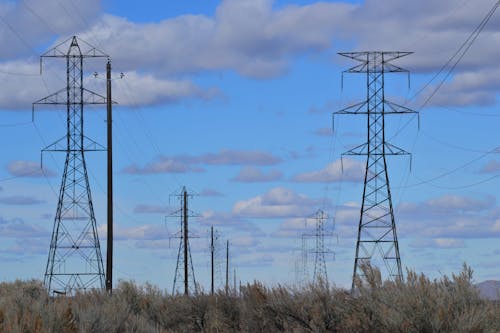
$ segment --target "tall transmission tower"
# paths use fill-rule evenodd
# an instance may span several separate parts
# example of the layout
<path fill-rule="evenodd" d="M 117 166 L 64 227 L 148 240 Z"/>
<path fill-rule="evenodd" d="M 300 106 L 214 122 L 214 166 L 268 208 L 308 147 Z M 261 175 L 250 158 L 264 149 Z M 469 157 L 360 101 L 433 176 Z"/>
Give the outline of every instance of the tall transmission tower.
<path fill-rule="evenodd" d="M 304 276 L 306 273 L 308 259 L 307 252 L 314 254 L 314 266 L 313 281 L 316 283 L 328 283 L 328 277 L 326 265 L 325 255 L 333 253 L 333 251 L 325 247 L 325 236 L 333 236 L 333 233 L 329 232 L 325 232 L 325 221 L 327 221 L 329 217 L 323 210 L 319 209 L 314 215 L 315 223 L 315 234 L 302 234 L 302 257 L 304 268 Z M 314 238 L 315 242 L 315 245 L 313 249 L 307 249 L 305 242 L 307 238 Z"/>
<path fill-rule="evenodd" d="M 411 54 L 411 52 L 350 52 L 338 54 L 361 63 L 343 72 L 347 73 L 361 73 L 366 75 L 367 99 L 360 103 L 355 104 L 335 113 L 342 114 L 367 115 L 367 142 L 360 145 L 350 150 L 342 155 L 367 155 L 364 181 L 364 185 L 357 239 L 352 286 L 352 291 L 354 291 L 356 281 L 364 275 L 359 266 L 365 263 L 370 263 L 373 267 L 383 263 L 387 270 L 389 279 L 400 280 L 403 276 L 392 201 L 386 159 L 386 155 L 405 155 L 410 153 L 387 142 L 385 134 L 385 114 L 409 114 L 418 112 L 386 100 L 384 86 L 386 73 L 408 73 L 408 71 L 392 64 L 392 61 Z"/>
<path fill-rule="evenodd" d="M 188 209 L 188 199 L 194 195 L 188 194 L 187 189 L 183 186 L 181 193 L 176 195 L 179 199 L 181 203 L 181 208 L 171 216 L 177 216 L 181 218 L 181 229 L 177 236 L 180 240 L 179 245 L 172 293 L 174 294 L 179 287 L 178 286 L 179 281 L 183 281 L 184 291 L 184 295 L 189 295 L 190 287 L 195 292 L 197 291 L 197 287 L 195 277 L 189 241 L 190 236 L 188 227 L 189 227 L 188 221 L 189 217 L 194 217 L 195 215 Z M 188 282 L 191 278 L 191 284 Z"/>
<path fill-rule="evenodd" d="M 97 230 L 85 159 L 85 151 L 105 151 L 106 149 L 84 135 L 84 106 L 90 104 L 106 104 L 106 98 L 85 88 L 83 84 L 83 67 L 84 59 L 91 58 L 109 58 L 107 55 L 83 41 L 74 36 L 46 52 L 41 57 L 41 66 L 43 58 L 65 58 L 67 67 L 66 87 L 52 94 L 33 103 L 33 111 L 35 105 L 65 105 L 67 112 L 67 132 L 65 136 L 42 150 L 42 153 L 49 151 L 66 153 L 64 171 L 62 179 L 46 268 L 44 282 L 50 294 L 72 294 L 77 290 L 86 290 L 96 288 L 104 288 L 105 282 L 103 263 Z"/>

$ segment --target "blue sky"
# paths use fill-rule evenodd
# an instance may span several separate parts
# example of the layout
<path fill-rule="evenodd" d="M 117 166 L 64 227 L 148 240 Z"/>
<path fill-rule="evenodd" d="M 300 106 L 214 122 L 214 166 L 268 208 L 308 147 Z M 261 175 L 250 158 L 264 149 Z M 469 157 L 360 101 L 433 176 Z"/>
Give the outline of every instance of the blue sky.
<path fill-rule="evenodd" d="M 458 271 L 464 261 L 474 268 L 476 280 L 500 279 L 500 208 L 497 197 L 500 178 L 498 93 L 500 73 L 497 63 L 500 26 L 497 13 L 438 92 L 424 108 L 422 103 L 443 77 L 439 76 L 421 93 L 413 97 L 451 57 L 493 5 L 495 1 L 381 1 L 243 0 L 135 1 L 95 0 L 0 1 L 0 79 L 0 138 L 3 143 L 0 170 L 0 280 L 43 278 L 64 160 L 61 154 L 44 155 L 44 173 L 40 171 L 40 149 L 64 135 L 65 119 L 64 109 L 39 109 L 31 122 L 31 103 L 64 86 L 64 67 L 56 61 L 47 61 L 40 77 L 38 55 L 73 34 L 105 51 L 113 60 L 114 121 L 115 227 L 115 280 L 148 281 L 171 290 L 178 239 L 168 239 L 178 228 L 178 218 L 165 218 L 179 207 L 171 195 L 184 186 L 196 194 L 190 208 L 201 216 L 192 220 L 192 248 L 197 280 L 209 289 L 209 228 L 213 224 L 220 234 L 220 242 L 231 241 L 231 264 L 241 282 L 260 280 L 269 284 L 298 282 L 295 265 L 300 258 L 301 234 L 311 232 L 312 221 L 305 218 L 322 208 L 335 220 L 335 236 L 326 242 L 336 254 L 328 257 L 328 279 L 342 287 L 350 286 L 362 188 L 363 158 L 344 159 L 344 173 L 340 167 L 341 153 L 366 140 L 366 120 L 361 117 L 337 116 L 332 134 L 332 113 L 364 97 L 365 77 L 346 76 L 341 90 L 341 72 L 351 65 L 336 52 L 363 50 L 392 50 L 416 52 L 397 63 L 411 71 L 411 89 L 404 74 L 387 76 L 387 96 L 420 111 L 420 131 L 415 116 L 388 117 L 387 133 L 392 143 L 413 153 L 411 173 L 409 157 L 389 158 L 389 169 L 403 266 L 436 277 Z M 105 251 L 105 153 L 86 154 L 103 255 Z M 91 107 L 85 115 L 86 134 L 105 144 L 105 110 Z M 104 92 L 104 63 L 89 62 L 85 81 L 89 89 Z M 312 256 L 307 270 L 312 278 Z"/>

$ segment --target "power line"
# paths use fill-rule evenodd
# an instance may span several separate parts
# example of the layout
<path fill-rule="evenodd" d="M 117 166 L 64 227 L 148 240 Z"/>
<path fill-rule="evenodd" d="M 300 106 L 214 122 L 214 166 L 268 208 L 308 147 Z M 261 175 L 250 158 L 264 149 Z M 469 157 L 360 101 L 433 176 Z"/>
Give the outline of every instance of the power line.
<path fill-rule="evenodd" d="M 425 100 L 421 106 L 415 110 L 419 111 L 423 110 L 442 87 L 451 74 L 456 68 L 471 47 L 500 5 L 500 0 L 497 0 L 493 6 L 479 24 L 454 53 L 441 67 L 438 72 L 433 75 L 430 80 L 423 85 L 411 98 L 406 101 L 405 105 L 406 105 L 413 100 L 430 86 L 433 81 L 439 77 L 444 72 L 446 73 L 442 79 L 431 93 Z M 392 135 L 391 139 L 398 135 L 413 121 L 415 116 L 413 116 Z M 445 69 L 449 67 L 450 68 L 445 72 Z"/>
<path fill-rule="evenodd" d="M 440 175 L 434 177 L 426 180 L 421 180 L 420 182 L 408 185 L 407 185 L 403 188 L 410 188 L 426 184 L 431 183 L 436 180 L 443 178 L 452 174 L 471 165 L 487 156 L 498 152 L 498 147 L 487 152 L 482 154 L 467 162 L 453 169 L 440 174 Z"/>
<path fill-rule="evenodd" d="M 455 52 L 448 60 L 432 78 L 419 90 L 416 93 L 410 100 L 414 99 L 418 95 L 421 93 L 451 64 L 451 66 L 446 72 L 443 78 L 432 92 L 426 99 L 422 105 L 417 109 L 419 110 L 423 109 L 430 101 L 435 95 L 445 82 L 466 54 L 480 34 L 495 12 L 500 5 L 500 1 L 496 1 L 496 2 L 480 23 L 467 38 Z M 456 57 L 456 59 L 453 63 L 453 61 Z"/>

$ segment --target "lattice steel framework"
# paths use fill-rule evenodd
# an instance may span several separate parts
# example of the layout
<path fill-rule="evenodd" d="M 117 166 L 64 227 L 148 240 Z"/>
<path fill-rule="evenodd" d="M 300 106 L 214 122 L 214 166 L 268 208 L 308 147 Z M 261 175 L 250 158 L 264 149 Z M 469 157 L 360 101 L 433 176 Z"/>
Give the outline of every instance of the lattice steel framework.
<path fill-rule="evenodd" d="M 325 223 L 329 218 L 327 213 L 320 209 L 314 214 L 315 224 L 315 230 L 314 234 L 302 234 L 302 263 L 304 271 L 304 276 L 307 276 L 308 257 L 307 252 L 314 254 L 314 262 L 313 281 L 316 283 L 328 283 L 328 278 L 325 255 L 329 254 L 333 254 L 333 251 L 329 249 L 325 246 L 325 237 L 334 235 L 330 232 L 325 232 Z M 306 240 L 309 238 L 314 238 L 315 244 L 314 249 L 306 249 Z"/>
<path fill-rule="evenodd" d="M 364 276 L 359 266 L 363 263 L 369 263 L 373 266 L 379 266 L 377 260 L 381 260 L 386 268 L 390 279 L 399 280 L 403 277 L 392 201 L 386 159 L 386 155 L 407 155 L 406 151 L 393 145 L 386 141 L 385 130 L 385 114 L 407 114 L 416 112 L 408 108 L 389 101 L 385 99 L 384 83 L 386 73 L 399 73 L 408 71 L 392 64 L 392 61 L 411 54 L 411 52 L 353 52 L 338 54 L 361 63 L 349 69 L 343 73 L 361 73 L 366 74 L 367 97 L 365 101 L 353 105 L 335 113 L 342 114 L 367 115 L 367 142 L 360 145 L 350 150 L 342 155 L 367 155 L 364 181 L 364 185 L 357 239 L 352 286 L 354 291 L 356 281 Z"/>
<path fill-rule="evenodd" d="M 318 210 L 316 214 L 316 233 L 315 237 L 316 247 L 314 252 L 315 256 L 315 264 L 313 276 L 313 280 L 316 282 L 320 281 L 327 282 L 328 280 L 325 258 L 325 249 L 324 240 L 325 236 L 324 223 L 328 217 L 324 211 Z"/>
<path fill-rule="evenodd" d="M 33 111 L 35 105 L 65 105 L 67 112 L 67 132 L 65 136 L 42 150 L 42 153 L 49 151 L 66 153 L 64 169 L 61 185 L 44 279 L 44 283 L 51 295 L 58 294 L 73 294 L 78 290 L 85 290 L 105 287 L 104 270 L 85 159 L 85 151 L 102 151 L 106 149 L 84 135 L 84 105 L 91 104 L 106 104 L 106 98 L 85 88 L 83 84 L 83 63 L 85 58 L 110 58 L 105 54 L 74 36 L 43 54 L 40 60 L 40 66 L 43 58 L 64 58 L 66 62 L 66 87 L 57 92 L 39 100 L 33 104 Z"/>
<path fill-rule="evenodd" d="M 188 199 L 193 196 L 187 193 L 187 189 L 183 186 L 181 193 L 176 195 L 179 199 L 181 203 L 181 208 L 175 213 L 171 215 L 181 217 L 181 229 L 177 236 L 180 240 L 178 250 L 177 260 L 173 285 L 172 294 L 175 294 L 179 289 L 178 283 L 183 280 L 184 291 L 184 295 L 189 295 L 190 290 L 196 293 L 197 292 L 197 288 L 189 241 L 190 236 L 188 227 L 189 227 L 188 221 L 189 217 L 197 216 L 190 211 L 188 207 Z M 190 279 L 192 283 L 188 283 Z"/>

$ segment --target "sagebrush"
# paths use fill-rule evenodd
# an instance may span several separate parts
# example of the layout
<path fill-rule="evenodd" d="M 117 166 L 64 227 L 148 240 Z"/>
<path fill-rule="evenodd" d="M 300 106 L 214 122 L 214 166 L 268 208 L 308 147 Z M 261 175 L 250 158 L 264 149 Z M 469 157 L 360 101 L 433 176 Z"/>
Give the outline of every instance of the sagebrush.
<path fill-rule="evenodd" d="M 50 298 L 40 282 L 34 281 L 7 283 L 0 283 L 0 332 L 55 332 L 59 333 L 82 332 L 293 332 L 475 332 L 500 332 L 500 304 L 480 299 L 478 292 L 471 283 L 472 271 L 466 265 L 460 274 L 433 280 L 409 270 L 405 282 L 382 282 L 378 271 L 369 267 L 364 267 L 366 279 L 358 283 L 356 295 L 344 290 L 330 287 L 322 283 L 309 285 L 301 288 L 281 286 L 267 287 L 257 282 L 229 292 L 220 291 L 213 295 L 202 293 L 188 297 L 180 295 L 170 295 L 149 284 L 141 286 L 131 282 L 121 281 L 111 296 L 101 291 L 79 293 L 72 297 Z"/>

